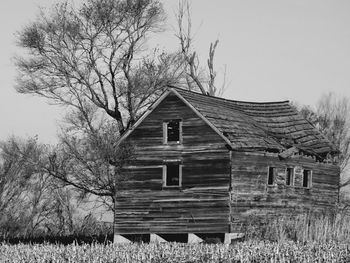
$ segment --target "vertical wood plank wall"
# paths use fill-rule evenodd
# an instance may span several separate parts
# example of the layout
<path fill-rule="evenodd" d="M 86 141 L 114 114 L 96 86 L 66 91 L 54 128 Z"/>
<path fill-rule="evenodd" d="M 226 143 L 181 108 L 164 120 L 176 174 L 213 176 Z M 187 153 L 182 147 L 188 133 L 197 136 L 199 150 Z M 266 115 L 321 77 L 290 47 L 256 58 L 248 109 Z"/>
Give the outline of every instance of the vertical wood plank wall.
<path fill-rule="evenodd" d="M 134 130 L 126 140 L 135 146 L 135 159 L 125 171 L 128 179 L 124 185 L 125 189 L 117 196 L 115 230 L 116 234 L 151 233 L 201 233 L 229 232 L 230 211 L 229 207 L 230 201 L 229 187 L 230 183 L 230 155 L 223 139 L 217 134 L 185 104 L 174 95 L 170 95 Z M 183 166 L 182 171 L 182 187 L 178 189 L 162 188 L 162 166 L 168 160 L 179 160 Z M 183 143 L 179 145 L 163 145 L 163 121 L 171 119 L 182 119 Z"/>

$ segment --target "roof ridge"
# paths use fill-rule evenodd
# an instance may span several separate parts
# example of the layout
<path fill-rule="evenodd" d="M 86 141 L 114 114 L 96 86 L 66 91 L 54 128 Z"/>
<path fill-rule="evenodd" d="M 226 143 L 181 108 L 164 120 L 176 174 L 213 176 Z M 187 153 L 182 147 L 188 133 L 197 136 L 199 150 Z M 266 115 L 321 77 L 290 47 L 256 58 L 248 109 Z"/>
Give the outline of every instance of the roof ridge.
<path fill-rule="evenodd" d="M 248 101 L 235 100 L 218 97 L 214 96 L 206 95 L 201 93 L 188 90 L 180 88 L 175 86 L 169 85 L 169 87 L 174 89 L 179 90 L 182 92 L 192 93 L 193 94 L 206 97 L 207 98 L 211 98 L 226 101 L 230 102 L 234 102 L 248 104 L 262 104 L 260 105 L 267 104 L 277 104 L 288 103 L 289 105 L 290 101 L 289 100 L 277 101 L 260 102 Z"/>

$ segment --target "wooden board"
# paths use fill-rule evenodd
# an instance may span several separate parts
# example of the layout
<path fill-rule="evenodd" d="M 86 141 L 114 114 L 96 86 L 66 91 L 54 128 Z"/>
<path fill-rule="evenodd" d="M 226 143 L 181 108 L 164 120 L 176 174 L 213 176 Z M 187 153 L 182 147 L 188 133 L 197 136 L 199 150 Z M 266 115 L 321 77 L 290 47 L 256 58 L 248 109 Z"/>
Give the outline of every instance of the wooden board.
<path fill-rule="evenodd" d="M 115 230 L 117 234 L 150 233 L 216 233 L 229 231 L 230 196 L 229 192 L 230 180 L 230 155 L 225 142 L 217 133 L 176 96 L 170 94 L 125 140 L 135 145 L 135 155 L 129 166 L 124 171 L 127 176 L 127 180 L 124 184 L 124 191 L 117 196 Z M 168 160 L 178 160 L 182 166 L 182 187 L 171 189 L 162 187 L 162 167 Z M 163 143 L 163 120 L 182 119 L 183 143 L 167 145 Z"/>
<path fill-rule="evenodd" d="M 322 212 L 329 211 L 335 207 L 338 201 L 339 167 L 331 164 L 319 163 L 312 159 L 301 156 L 294 156 L 281 161 L 278 157 L 261 155 L 246 153 L 232 153 L 232 179 L 231 202 L 231 223 L 234 227 L 238 226 L 243 222 L 253 216 L 266 216 L 289 215 L 307 211 L 318 212 Z M 307 169 L 312 171 L 312 187 L 308 189 L 302 186 L 303 169 Z M 276 167 L 277 171 L 277 175 L 275 179 L 274 185 L 268 187 L 267 182 L 268 166 Z M 293 186 L 286 186 L 286 167 L 295 168 L 295 178 Z"/>

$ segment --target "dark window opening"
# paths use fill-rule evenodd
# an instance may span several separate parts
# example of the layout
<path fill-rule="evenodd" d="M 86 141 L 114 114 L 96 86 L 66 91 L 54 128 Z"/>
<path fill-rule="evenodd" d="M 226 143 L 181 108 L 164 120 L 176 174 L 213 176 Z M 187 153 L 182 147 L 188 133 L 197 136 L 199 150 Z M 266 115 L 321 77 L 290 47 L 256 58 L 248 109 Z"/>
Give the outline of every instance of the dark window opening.
<path fill-rule="evenodd" d="M 288 186 L 292 186 L 294 183 L 294 168 L 287 168 L 286 179 L 286 185 Z"/>
<path fill-rule="evenodd" d="M 180 186 L 180 165 L 178 164 L 168 164 L 167 166 L 166 164 L 165 186 Z"/>
<path fill-rule="evenodd" d="M 171 120 L 167 122 L 166 123 L 166 132 L 165 136 L 166 136 L 165 140 L 166 144 L 168 142 L 180 142 L 180 135 L 181 137 L 180 130 L 180 120 Z"/>
<path fill-rule="evenodd" d="M 311 170 L 304 169 L 303 174 L 303 187 L 308 188 L 312 187 L 311 186 Z"/>
<path fill-rule="evenodd" d="M 276 168 L 274 167 L 269 167 L 268 174 L 268 179 L 267 184 L 269 185 L 273 185 L 274 183 L 275 172 Z"/>

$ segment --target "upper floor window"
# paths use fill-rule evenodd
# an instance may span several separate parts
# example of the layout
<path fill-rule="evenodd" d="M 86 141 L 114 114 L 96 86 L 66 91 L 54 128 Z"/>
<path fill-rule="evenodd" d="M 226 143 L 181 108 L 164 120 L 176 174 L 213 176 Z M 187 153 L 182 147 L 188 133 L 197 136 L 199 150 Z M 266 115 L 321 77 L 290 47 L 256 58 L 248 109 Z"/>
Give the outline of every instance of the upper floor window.
<path fill-rule="evenodd" d="M 294 184 L 294 168 L 288 167 L 286 170 L 286 185 L 289 186 L 293 186 Z"/>
<path fill-rule="evenodd" d="M 302 186 L 306 188 L 311 188 L 312 184 L 312 171 L 308 169 L 304 169 L 303 171 L 303 175 Z"/>
<path fill-rule="evenodd" d="M 180 144 L 182 141 L 182 121 L 178 119 L 174 119 L 174 120 L 165 121 L 163 124 L 163 141 L 165 144 L 169 144 L 173 143 L 176 144 Z"/>
<path fill-rule="evenodd" d="M 169 163 L 165 165 L 163 169 L 163 187 L 180 187 L 182 183 L 182 165 L 177 163 Z"/>
<path fill-rule="evenodd" d="M 276 167 L 269 167 L 268 169 L 268 173 L 267 184 L 269 185 L 273 185 L 275 181 L 276 171 Z"/>

